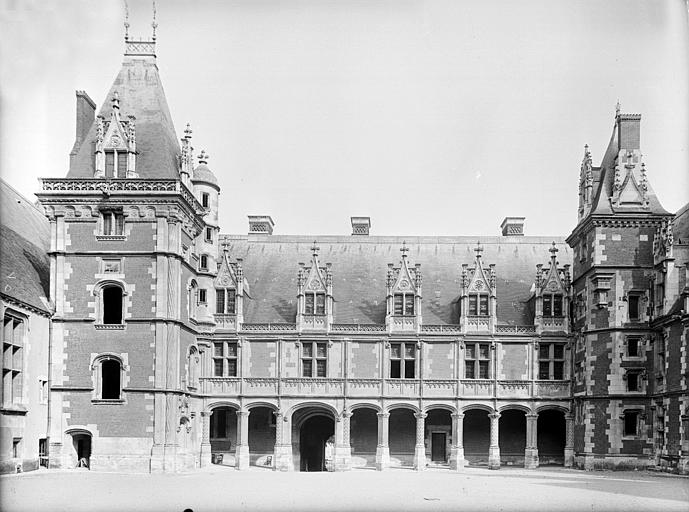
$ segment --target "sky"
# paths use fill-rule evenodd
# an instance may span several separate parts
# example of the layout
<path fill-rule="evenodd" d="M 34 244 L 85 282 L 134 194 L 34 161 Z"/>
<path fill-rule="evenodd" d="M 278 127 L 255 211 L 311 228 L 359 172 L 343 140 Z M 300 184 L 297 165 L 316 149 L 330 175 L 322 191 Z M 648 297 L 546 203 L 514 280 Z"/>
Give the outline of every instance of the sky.
<path fill-rule="evenodd" d="M 370 216 L 373 235 L 497 235 L 504 216 L 524 216 L 527 235 L 566 236 L 576 226 L 579 172 L 584 144 L 589 143 L 595 166 L 600 162 L 612 132 L 617 101 L 626 113 L 641 113 L 641 146 L 650 182 L 666 210 L 676 211 L 689 201 L 689 33 L 684 0 L 375 1 L 157 0 L 157 61 L 178 138 L 189 121 L 197 154 L 204 148 L 221 187 L 220 231 L 242 235 L 248 231 L 247 214 L 272 215 L 276 234 L 351 234 L 350 216 Z M 120 67 L 124 49 L 123 0 L 0 0 L 0 175 L 29 199 L 39 188 L 38 177 L 65 177 L 75 134 L 75 90 L 85 90 L 100 107 Z M 150 1 L 129 0 L 130 36 L 150 36 L 152 10 Z"/>

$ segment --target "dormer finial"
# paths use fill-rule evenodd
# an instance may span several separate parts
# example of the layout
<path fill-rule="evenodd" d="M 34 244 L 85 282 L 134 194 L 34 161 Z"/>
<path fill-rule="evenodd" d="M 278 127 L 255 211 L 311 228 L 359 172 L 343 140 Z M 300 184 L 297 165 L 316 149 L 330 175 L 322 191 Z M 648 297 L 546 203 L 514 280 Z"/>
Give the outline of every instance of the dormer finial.
<path fill-rule="evenodd" d="M 616 105 L 616 117 L 618 117 L 620 115 L 621 111 L 621 104 L 618 98 Z"/>
<path fill-rule="evenodd" d="M 317 245 L 317 241 L 315 239 L 311 248 L 312 254 L 315 257 L 317 257 L 320 249 Z"/>
<path fill-rule="evenodd" d="M 555 260 L 557 252 L 559 251 L 556 246 L 556 242 L 554 240 L 549 250 L 549 251 L 551 254 L 551 259 Z"/>
<path fill-rule="evenodd" d="M 120 104 L 119 93 L 116 91 L 115 91 L 111 100 L 111 105 L 113 109 L 115 109 L 119 110 L 119 102 Z"/>
<path fill-rule="evenodd" d="M 409 252 L 409 249 L 406 244 L 406 241 L 403 241 L 402 248 L 401 246 L 400 252 L 402 253 L 402 257 L 404 260 L 407 256 L 407 252 Z"/>
<path fill-rule="evenodd" d="M 192 131 L 190 125 L 190 123 L 187 123 L 184 131 L 185 137 L 183 138 L 189 139 L 187 140 L 191 139 Z"/>
<path fill-rule="evenodd" d="M 152 4 L 153 8 L 153 19 L 151 25 L 153 30 L 152 35 L 152 40 L 155 41 L 156 39 L 156 30 L 158 26 L 156 19 L 156 7 L 155 0 L 153 0 Z"/>
<path fill-rule="evenodd" d="M 197 158 L 198 158 L 199 164 L 206 164 L 208 163 L 209 155 L 202 149 L 200 153 Z"/>
<path fill-rule="evenodd" d="M 129 23 L 129 15 L 128 4 L 126 0 L 124 1 L 125 9 L 125 19 L 124 23 L 125 31 L 125 42 L 127 42 L 129 38 L 129 34 L 128 33 L 130 24 Z"/>
<path fill-rule="evenodd" d="M 481 258 L 483 250 L 483 248 L 480 242 L 481 241 L 477 241 L 477 246 L 474 250 L 476 253 L 476 258 L 479 259 Z"/>
<path fill-rule="evenodd" d="M 226 239 L 221 243 L 222 249 L 224 254 L 227 254 L 229 251 L 229 243 Z"/>

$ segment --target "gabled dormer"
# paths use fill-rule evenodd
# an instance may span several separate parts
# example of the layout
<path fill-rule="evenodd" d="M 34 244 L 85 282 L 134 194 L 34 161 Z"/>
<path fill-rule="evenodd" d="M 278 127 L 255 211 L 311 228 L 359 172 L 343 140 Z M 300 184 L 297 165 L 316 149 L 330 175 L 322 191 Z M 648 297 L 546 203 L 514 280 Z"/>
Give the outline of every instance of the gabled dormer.
<path fill-rule="evenodd" d="M 386 300 L 387 307 L 386 314 L 386 327 L 389 332 L 420 332 L 422 321 L 421 309 L 422 287 L 421 265 L 417 264 L 411 269 L 407 254 L 409 250 L 404 242 L 400 250 L 402 254 L 400 267 L 394 267 L 393 263 L 388 264 L 386 284 L 387 289 Z"/>
<path fill-rule="evenodd" d="M 217 276 L 214 281 L 215 299 L 216 297 L 215 316 L 216 330 L 228 330 L 235 331 L 240 329 L 243 321 L 243 299 L 245 292 L 245 282 L 243 274 L 242 259 L 238 258 L 235 262 L 230 262 L 228 248 L 225 246 L 222 254 Z"/>
<path fill-rule="evenodd" d="M 319 249 L 315 241 L 311 248 L 312 254 L 310 267 L 306 267 L 303 263 L 299 264 L 297 280 L 297 306 L 296 325 L 299 332 L 306 330 L 329 331 L 333 321 L 333 282 L 331 266 L 328 262 L 325 267 L 320 267 L 318 256 Z"/>
<path fill-rule="evenodd" d="M 476 254 L 473 267 L 469 268 L 467 264 L 462 265 L 460 292 L 460 323 L 464 332 L 494 332 L 497 321 L 496 316 L 496 277 L 494 264 L 488 265 L 488 269 L 484 268 L 482 257 L 483 248 L 479 242 L 475 250 Z"/>
<path fill-rule="evenodd" d="M 101 114 L 96 119 L 96 134 L 95 167 L 94 178 L 137 178 L 136 167 L 136 134 L 135 119 L 134 115 L 129 115 L 126 121 L 122 120 L 120 114 L 120 104 L 119 93 L 115 91 L 111 100 L 110 118 L 106 120 Z"/>
<path fill-rule="evenodd" d="M 566 265 L 562 268 L 558 268 L 557 255 L 558 250 L 554 241 L 549 250 L 551 254 L 550 261 L 546 270 L 541 263 L 537 265 L 535 285 L 535 316 L 534 323 L 537 333 L 546 332 L 569 332 L 569 318 L 568 313 L 569 309 L 571 280 L 570 275 L 570 265 Z"/>

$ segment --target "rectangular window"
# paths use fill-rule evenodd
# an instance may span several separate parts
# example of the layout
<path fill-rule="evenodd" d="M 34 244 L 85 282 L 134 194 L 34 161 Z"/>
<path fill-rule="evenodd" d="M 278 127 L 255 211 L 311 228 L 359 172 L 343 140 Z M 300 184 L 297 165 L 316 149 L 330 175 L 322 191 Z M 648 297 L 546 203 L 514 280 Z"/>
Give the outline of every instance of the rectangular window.
<path fill-rule="evenodd" d="M 202 304 L 206 304 L 207 302 L 207 290 L 205 289 L 199 289 L 199 303 Z"/>
<path fill-rule="evenodd" d="M 319 315 L 324 315 L 325 313 L 325 294 L 316 294 L 316 314 Z"/>
<path fill-rule="evenodd" d="M 325 315 L 325 294 L 321 293 L 306 293 L 305 298 L 305 309 L 304 314 L 309 315 Z"/>
<path fill-rule="evenodd" d="M 564 345 L 555 343 L 541 343 L 539 346 L 539 367 L 538 380 L 564 380 Z"/>
<path fill-rule="evenodd" d="M 626 376 L 627 384 L 627 391 L 634 392 L 640 391 L 639 380 L 640 382 L 640 376 L 638 372 L 632 371 L 631 372 L 627 372 Z"/>
<path fill-rule="evenodd" d="M 233 289 L 216 289 L 216 313 L 221 314 L 236 314 L 236 291 Z"/>
<path fill-rule="evenodd" d="M 124 235 L 124 216 L 122 212 L 108 211 L 101 211 L 103 225 L 102 234 L 108 236 Z"/>
<path fill-rule="evenodd" d="M 206 255 L 201 255 L 200 260 L 200 269 L 203 270 L 207 270 L 208 268 L 208 256 Z"/>
<path fill-rule="evenodd" d="M 3 329 L 3 347 L 2 368 L 3 372 L 2 393 L 2 398 L 3 404 L 8 405 L 22 402 L 22 396 L 23 339 L 23 321 L 16 317 L 9 315 L 5 315 Z"/>
<path fill-rule="evenodd" d="M 490 345 L 483 343 L 467 343 L 465 346 L 465 379 L 489 379 L 490 355 Z"/>
<path fill-rule="evenodd" d="M 105 177 L 115 177 L 115 153 L 112 151 L 105 151 Z"/>
<path fill-rule="evenodd" d="M 640 411 L 624 411 L 624 436 L 638 436 L 639 424 L 638 426 Z"/>
<path fill-rule="evenodd" d="M 413 316 L 415 313 L 415 298 L 414 294 L 404 293 L 395 293 L 393 299 L 393 314 L 396 316 Z"/>
<path fill-rule="evenodd" d="M 489 298 L 488 294 L 469 294 L 469 316 L 488 316 L 489 314 L 488 306 L 489 302 Z"/>
<path fill-rule="evenodd" d="M 327 377 L 327 343 L 309 342 L 303 342 L 302 347 L 302 377 Z"/>
<path fill-rule="evenodd" d="M 548 317 L 563 317 L 563 296 L 560 294 L 543 294 L 543 316 Z"/>
<path fill-rule="evenodd" d="M 213 358 L 214 376 L 219 377 L 237 377 L 237 359 L 238 355 L 236 342 L 223 341 L 221 342 L 214 342 L 213 353 Z"/>
<path fill-rule="evenodd" d="M 639 306 L 640 302 L 640 296 L 637 294 L 628 294 L 628 317 L 629 321 L 638 321 L 640 318 L 640 310 Z"/>
<path fill-rule="evenodd" d="M 210 197 L 208 193 L 205 192 L 201 194 L 201 202 L 203 207 L 205 208 L 209 208 L 210 204 Z"/>
<path fill-rule="evenodd" d="M 208 227 L 205 230 L 205 241 L 211 243 L 213 242 L 213 232 L 212 228 Z"/>
<path fill-rule="evenodd" d="M 640 337 L 633 337 L 631 336 L 626 338 L 626 355 L 629 357 L 639 357 L 639 347 Z"/>
<path fill-rule="evenodd" d="M 390 378 L 415 378 L 416 343 L 411 342 L 409 343 L 394 343 L 390 345 Z"/>
<path fill-rule="evenodd" d="M 127 166 L 127 162 L 128 154 L 125 152 L 117 152 L 117 173 L 116 177 L 126 178 Z"/>
<path fill-rule="evenodd" d="M 17 458 L 21 457 L 21 444 L 22 438 L 13 438 L 13 449 L 12 454 L 13 458 Z"/>

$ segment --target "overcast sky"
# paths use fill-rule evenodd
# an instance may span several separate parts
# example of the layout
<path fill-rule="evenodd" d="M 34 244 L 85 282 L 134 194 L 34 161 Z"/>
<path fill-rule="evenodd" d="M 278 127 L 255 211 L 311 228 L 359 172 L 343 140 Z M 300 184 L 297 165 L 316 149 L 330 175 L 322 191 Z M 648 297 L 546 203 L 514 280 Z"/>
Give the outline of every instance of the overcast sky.
<path fill-rule="evenodd" d="M 529 1 L 218 1 L 158 0 L 158 64 L 178 136 L 191 121 L 195 150 L 205 149 L 222 188 L 221 232 L 247 233 L 247 214 L 271 214 L 279 234 L 350 234 L 349 216 L 371 215 L 373 235 L 495 235 L 504 216 L 525 216 L 527 235 L 568 235 L 575 226 L 579 169 L 586 142 L 597 166 L 612 133 L 616 101 L 620 100 L 623 112 L 642 113 L 641 144 L 650 181 L 665 208 L 674 212 L 689 200 L 689 41 L 686 4 L 683 0 Z M 0 1 L 0 168 L 3 178 L 29 198 L 39 188 L 38 177 L 65 177 L 75 129 L 75 89 L 85 89 L 100 107 L 123 59 L 123 1 Z M 131 35 L 150 35 L 151 2 L 129 0 Z"/>

